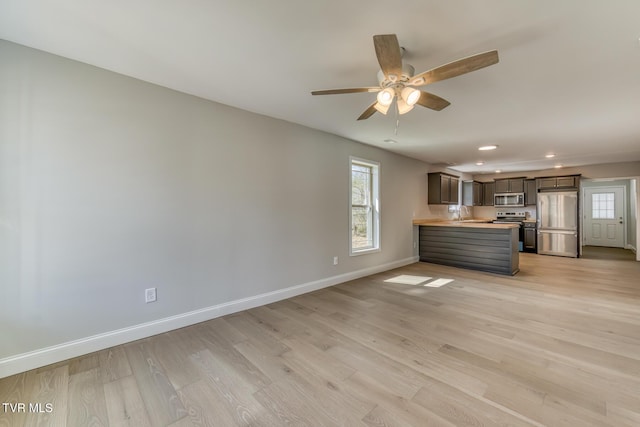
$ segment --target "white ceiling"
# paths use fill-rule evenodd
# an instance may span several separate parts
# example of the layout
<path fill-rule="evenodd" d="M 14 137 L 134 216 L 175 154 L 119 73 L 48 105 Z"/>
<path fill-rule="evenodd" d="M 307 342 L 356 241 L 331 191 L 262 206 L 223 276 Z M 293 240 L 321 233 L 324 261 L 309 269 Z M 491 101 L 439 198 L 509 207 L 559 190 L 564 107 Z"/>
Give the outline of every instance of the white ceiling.
<path fill-rule="evenodd" d="M 640 160 L 640 0 L 395 0 L 249 1 L 227 0 L 0 0 L 0 38 L 5 39 L 239 108 L 315 128 L 433 163 L 448 163 L 461 172 L 525 171 L 551 168 L 557 163 L 569 166 Z M 400 118 L 396 136 L 396 116 L 376 114 L 366 121 L 355 121 L 376 95 L 367 93 L 311 97 L 310 90 L 377 85 L 377 66 L 372 35 L 395 33 L 406 52 L 404 59 L 420 72 L 469 55 L 493 49 L 499 50 L 500 62 L 485 69 L 429 85 L 425 89 L 452 102 L 449 107 L 439 112 L 418 107 Z M 476 147 L 485 144 L 499 144 L 498 151 L 479 153 Z M 543 157 L 549 151 L 558 154 L 552 161 Z M 391 138 L 398 142 L 393 145 L 383 141 Z M 475 166 L 478 160 L 486 161 L 484 166 Z"/>

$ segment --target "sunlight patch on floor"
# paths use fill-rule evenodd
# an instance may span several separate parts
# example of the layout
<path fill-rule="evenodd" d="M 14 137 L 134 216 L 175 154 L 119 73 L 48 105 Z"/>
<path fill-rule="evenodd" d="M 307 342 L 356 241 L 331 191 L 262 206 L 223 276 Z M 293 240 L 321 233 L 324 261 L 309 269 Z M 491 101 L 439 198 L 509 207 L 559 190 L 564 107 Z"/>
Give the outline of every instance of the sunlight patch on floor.
<path fill-rule="evenodd" d="M 454 279 L 439 278 L 428 283 L 432 278 L 427 276 L 400 275 L 386 280 L 383 282 L 390 283 L 404 284 L 408 285 L 430 287 L 440 287 L 445 285 L 454 281 Z"/>
<path fill-rule="evenodd" d="M 400 275 L 395 277 L 385 280 L 385 282 L 390 283 L 394 283 L 412 285 L 419 285 L 433 278 L 432 277 L 422 276 L 404 275 Z"/>
<path fill-rule="evenodd" d="M 428 283 L 427 283 L 422 286 L 431 287 L 440 287 L 454 281 L 454 279 L 450 279 L 440 278 Z"/>

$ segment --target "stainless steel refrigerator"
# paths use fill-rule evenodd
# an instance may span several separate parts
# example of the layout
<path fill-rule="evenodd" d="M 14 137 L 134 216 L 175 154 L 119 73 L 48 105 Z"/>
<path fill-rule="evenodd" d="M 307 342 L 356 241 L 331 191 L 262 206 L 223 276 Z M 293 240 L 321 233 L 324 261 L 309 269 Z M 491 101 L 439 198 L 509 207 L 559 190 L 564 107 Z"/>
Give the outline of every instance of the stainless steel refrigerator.
<path fill-rule="evenodd" d="M 537 248 L 539 254 L 543 254 L 570 257 L 578 257 L 578 195 L 577 191 L 563 191 L 561 192 L 540 192 L 537 196 L 537 216 L 538 220 L 537 237 Z"/>

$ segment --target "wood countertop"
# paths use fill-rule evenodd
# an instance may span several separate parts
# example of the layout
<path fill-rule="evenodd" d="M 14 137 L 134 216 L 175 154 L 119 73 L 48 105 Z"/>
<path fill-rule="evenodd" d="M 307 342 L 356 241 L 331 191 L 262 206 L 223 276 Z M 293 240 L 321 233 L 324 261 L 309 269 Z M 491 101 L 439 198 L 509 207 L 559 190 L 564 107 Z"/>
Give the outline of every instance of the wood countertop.
<path fill-rule="evenodd" d="M 451 220 L 432 219 L 413 219 L 413 225 L 424 226 L 449 227 L 479 228 L 494 229 L 501 229 L 520 228 L 519 224 L 500 223 L 496 224 L 489 222 L 490 220 L 479 219 L 458 221 Z"/>

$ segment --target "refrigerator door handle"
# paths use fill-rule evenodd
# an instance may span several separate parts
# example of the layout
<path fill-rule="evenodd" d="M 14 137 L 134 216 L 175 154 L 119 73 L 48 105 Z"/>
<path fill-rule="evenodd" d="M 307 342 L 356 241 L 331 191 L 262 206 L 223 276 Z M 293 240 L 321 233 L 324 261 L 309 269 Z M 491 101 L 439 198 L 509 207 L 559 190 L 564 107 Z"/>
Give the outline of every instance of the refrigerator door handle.
<path fill-rule="evenodd" d="M 556 230 L 542 229 L 538 229 L 538 234 L 546 233 L 547 234 L 560 234 L 573 235 L 577 236 L 577 230 Z"/>

